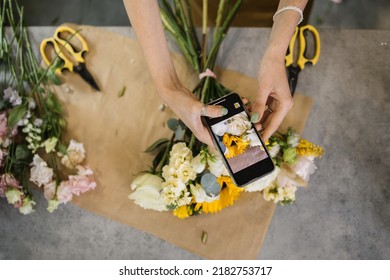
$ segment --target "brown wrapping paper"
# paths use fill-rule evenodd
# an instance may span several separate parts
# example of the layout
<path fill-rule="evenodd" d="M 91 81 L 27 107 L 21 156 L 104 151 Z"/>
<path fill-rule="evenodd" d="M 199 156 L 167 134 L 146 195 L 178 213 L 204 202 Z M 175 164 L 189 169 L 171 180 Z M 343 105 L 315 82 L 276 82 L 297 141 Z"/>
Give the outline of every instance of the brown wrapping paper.
<path fill-rule="evenodd" d="M 127 196 L 131 193 L 130 184 L 137 173 L 148 168 L 153 157 L 142 152 L 153 142 L 162 137 L 170 137 L 171 133 L 165 122 L 174 114 L 168 109 L 158 110 L 162 102 L 157 94 L 143 60 L 143 56 L 137 42 L 132 39 L 104 30 L 88 26 L 80 26 L 81 33 L 89 44 L 90 51 L 86 56 L 86 65 L 102 91 L 97 93 L 75 73 L 65 73 L 63 79 L 65 83 L 55 89 L 60 100 L 64 103 L 67 126 L 66 139 L 74 139 L 85 144 L 88 164 L 94 171 L 98 186 L 95 190 L 74 199 L 73 203 L 87 210 L 147 232 L 201 256 L 211 259 L 254 259 L 258 255 L 275 208 L 274 204 L 264 201 L 260 193 L 244 193 L 234 206 L 225 209 L 217 214 L 205 214 L 183 220 L 174 217 L 171 213 L 145 210 L 133 203 Z M 247 97 L 255 93 L 256 83 L 254 79 L 232 71 L 220 70 L 218 76 L 225 85 Z M 311 107 L 311 99 L 296 93 L 294 106 L 282 127 L 291 125 L 301 132 Z M 174 53 L 173 58 L 181 80 L 190 88 L 196 83 L 196 76 L 187 65 L 181 55 Z M 201 242 L 202 231 L 208 232 L 208 239 L 206 245 Z M 119 93 L 125 85 L 125 94 L 120 97 Z"/>

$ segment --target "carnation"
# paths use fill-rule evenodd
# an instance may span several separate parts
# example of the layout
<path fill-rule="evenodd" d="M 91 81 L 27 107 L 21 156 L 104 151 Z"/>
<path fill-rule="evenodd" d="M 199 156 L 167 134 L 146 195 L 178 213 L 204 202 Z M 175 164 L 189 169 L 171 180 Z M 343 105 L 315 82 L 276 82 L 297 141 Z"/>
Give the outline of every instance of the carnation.
<path fill-rule="evenodd" d="M 51 168 L 47 167 L 47 163 L 41 158 L 36 154 L 35 153 L 33 160 L 32 167 L 30 171 L 30 181 L 34 182 L 36 184 L 40 187 L 47 184 L 52 181 L 53 174 L 53 170 Z"/>
<path fill-rule="evenodd" d="M 73 169 L 83 161 L 85 157 L 85 150 L 83 144 L 75 141 L 76 140 L 71 140 L 69 145 L 67 149 L 67 154 L 61 159 L 61 163 L 65 165 L 68 169 Z"/>

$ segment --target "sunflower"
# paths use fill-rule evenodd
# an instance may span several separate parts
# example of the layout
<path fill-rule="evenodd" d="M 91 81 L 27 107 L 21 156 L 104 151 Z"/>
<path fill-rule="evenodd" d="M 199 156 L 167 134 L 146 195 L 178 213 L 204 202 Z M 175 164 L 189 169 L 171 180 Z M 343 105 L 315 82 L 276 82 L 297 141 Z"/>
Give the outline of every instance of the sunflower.
<path fill-rule="evenodd" d="M 242 137 L 226 134 L 225 133 L 222 140 L 223 144 L 227 147 L 228 152 L 229 153 L 224 156 L 227 158 L 231 158 L 238 155 L 243 153 L 245 151 L 249 144 L 249 142 L 243 141 Z"/>
<path fill-rule="evenodd" d="M 305 139 L 300 139 L 298 146 L 296 147 L 296 151 L 298 155 L 305 156 L 322 157 L 322 156 L 324 152 L 322 147 L 318 145 L 316 145 Z"/>
<path fill-rule="evenodd" d="M 238 187 L 234 184 L 232 179 L 228 176 L 221 176 L 217 178 L 217 182 L 221 185 L 222 188 L 219 199 L 212 202 L 197 203 L 194 210 L 198 210 L 201 208 L 204 213 L 215 213 L 220 211 L 228 206 L 233 205 L 235 201 L 239 198 L 240 194 L 244 189 Z"/>

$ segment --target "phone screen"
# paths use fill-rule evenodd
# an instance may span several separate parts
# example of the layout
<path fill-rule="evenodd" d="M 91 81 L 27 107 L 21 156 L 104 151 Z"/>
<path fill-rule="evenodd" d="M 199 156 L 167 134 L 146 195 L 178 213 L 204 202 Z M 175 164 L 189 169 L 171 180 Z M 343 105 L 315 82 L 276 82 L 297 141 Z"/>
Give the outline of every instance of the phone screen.
<path fill-rule="evenodd" d="M 263 160 L 268 157 L 264 147 L 251 123 L 248 118 L 246 112 L 242 110 L 242 112 L 211 126 L 212 131 L 214 134 L 218 144 L 225 157 L 232 172 L 236 173 L 246 168 Z M 240 106 L 237 102 L 236 106 Z"/>
<path fill-rule="evenodd" d="M 221 98 L 210 103 L 210 104 L 223 106 L 228 109 L 228 114 L 222 117 L 214 118 L 203 117 L 203 121 L 209 130 L 216 146 L 222 155 L 226 166 L 230 174 L 237 186 L 243 186 L 269 173 L 274 170 L 274 166 L 272 160 L 269 155 L 264 144 L 261 139 L 254 126 L 250 121 L 247 113 L 239 95 L 234 92 Z"/>

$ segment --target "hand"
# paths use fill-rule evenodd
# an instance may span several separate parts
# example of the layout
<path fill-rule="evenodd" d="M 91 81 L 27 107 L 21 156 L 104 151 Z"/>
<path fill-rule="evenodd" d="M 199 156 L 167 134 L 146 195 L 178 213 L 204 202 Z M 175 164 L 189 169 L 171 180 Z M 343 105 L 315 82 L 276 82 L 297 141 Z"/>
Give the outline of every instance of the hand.
<path fill-rule="evenodd" d="M 284 57 L 278 57 L 266 52 L 261 63 L 258 78 L 258 85 L 257 96 L 252 107 L 252 121 L 255 122 L 255 126 L 257 130 L 263 129 L 262 134 L 263 141 L 267 141 L 278 128 L 290 109 L 293 107 L 293 100 L 288 83 L 284 60 Z M 254 113 L 257 113 L 259 117 L 254 119 Z"/>
<path fill-rule="evenodd" d="M 164 100 L 168 105 L 176 114 L 186 125 L 194 134 L 198 140 L 210 146 L 214 147 L 214 144 L 207 128 L 203 124 L 200 117 L 201 112 L 203 104 L 192 94 L 188 89 L 181 85 L 178 86 L 160 93 Z M 212 117 L 212 118 L 219 117 L 223 115 L 223 106 L 206 105 L 205 116 Z"/>

